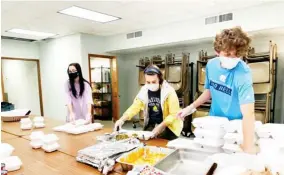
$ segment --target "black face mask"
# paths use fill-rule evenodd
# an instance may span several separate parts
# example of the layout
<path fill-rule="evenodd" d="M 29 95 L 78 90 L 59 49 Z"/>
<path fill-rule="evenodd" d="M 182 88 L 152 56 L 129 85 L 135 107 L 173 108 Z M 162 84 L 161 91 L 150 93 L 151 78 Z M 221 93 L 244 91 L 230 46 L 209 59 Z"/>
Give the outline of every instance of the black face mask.
<path fill-rule="evenodd" d="M 70 73 L 68 74 L 70 79 L 74 80 L 75 79 L 79 76 L 79 73 L 77 72 L 73 72 L 75 73 Z"/>

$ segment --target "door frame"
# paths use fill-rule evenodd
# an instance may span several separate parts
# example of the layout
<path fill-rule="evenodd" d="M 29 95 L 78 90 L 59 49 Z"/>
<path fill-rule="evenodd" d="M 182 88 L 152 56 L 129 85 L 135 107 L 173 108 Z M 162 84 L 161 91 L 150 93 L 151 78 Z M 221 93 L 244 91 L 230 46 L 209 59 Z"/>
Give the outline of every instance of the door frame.
<path fill-rule="evenodd" d="M 90 61 L 92 57 L 105 58 L 110 59 L 111 61 L 110 67 L 112 72 L 114 66 L 115 66 L 116 82 L 116 87 L 115 87 L 117 91 L 117 97 L 113 94 L 114 91 L 112 90 L 112 100 L 116 98 L 117 98 L 116 104 L 117 105 L 112 105 L 112 109 L 114 112 L 114 108 L 116 108 L 115 112 L 117 113 L 114 115 L 113 116 L 113 121 L 115 121 L 119 119 L 119 93 L 118 76 L 117 59 L 117 58 L 118 57 L 109 55 L 93 54 L 88 54 L 88 61 L 89 77 L 89 81 L 91 84 L 91 71 L 90 69 L 91 65 L 91 61 Z M 111 78 L 112 82 L 112 87 L 113 85 L 113 78 Z M 93 113 L 93 110 L 92 111 Z"/>
<path fill-rule="evenodd" d="M 35 61 L 37 65 L 38 82 L 39 96 L 40 108 L 41 116 L 44 116 L 43 100 L 42 95 L 42 90 L 41 79 L 40 64 L 40 60 L 38 59 L 19 58 L 9 57 L 1 57 L 1 76 L 2 82 L 1 80 L 2 88 L 2 97 L 4 102 L 4 84 L 2 68 L 2 60 L 10 60 L 27 61 Z"/>

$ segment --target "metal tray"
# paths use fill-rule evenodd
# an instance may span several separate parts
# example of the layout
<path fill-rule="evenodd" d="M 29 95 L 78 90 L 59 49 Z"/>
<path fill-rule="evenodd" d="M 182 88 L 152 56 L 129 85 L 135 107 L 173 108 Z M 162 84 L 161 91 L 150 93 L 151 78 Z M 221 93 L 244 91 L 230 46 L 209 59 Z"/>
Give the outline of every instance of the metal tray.
<path fill-rule="evenodd" d="M 184 174 L 197 175 L 205 175 L 208 171 L 212 165 L 212 163 L 206 163 L 205 161 L 208 156 L 213 155 L 210 153 L 208 153 L 190 150 L 181 149 L 177 149 L 179 150 L 176 150 L 172 153 L 156 164 L 154 167 L 161 170 L 162 171 L 172 175 L 180 175 Z"/>

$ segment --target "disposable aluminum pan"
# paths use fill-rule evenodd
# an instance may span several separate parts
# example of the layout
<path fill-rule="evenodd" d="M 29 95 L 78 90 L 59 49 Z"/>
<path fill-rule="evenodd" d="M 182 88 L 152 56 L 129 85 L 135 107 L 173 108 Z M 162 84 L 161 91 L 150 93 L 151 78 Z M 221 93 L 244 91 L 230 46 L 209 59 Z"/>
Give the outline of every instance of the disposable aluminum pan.
<path fill-rule="evenodd" d="M 117 162 L 121 164 L 123 171 L 130 171 L 132 170 L 134 166 L 136 166 L 135 164 L 123 162 L 121 159 L 124 158 L 128 157 L 131 153 L 138 151 L 138 149 L 140 149 L 143 147 L 139 147 L 129 152 L 124 154 L 116 160 Z M 159 152 L 167 155 L 166 156 L 166 157 L 175 151 L 175 150 L 167 148 L 158 147 L 152 146 L 145 146 L 142 148 L 149 149 L 150 149 L 150 152 Z M 159 161 L 158 161 L 152 165 L 150 166 L 154 166 L 158 163 L 164 159 L 164 158 Z"/>
<path fill-rule="evenodd" d="M 157 163 L 154 167 L 161 170 L 162 171 L 168 173 L 166 174 L 177 175 L 187 174 L 194 175 L 205 175 L 208 171 L 212 165 L 212 163 L 209 163 L 205 161 L 208 156 L 212 155 L 213 154 L 199 151 L 180 149 L 178 149 L 173 152 L 166 157 L 162 160 Z"/>

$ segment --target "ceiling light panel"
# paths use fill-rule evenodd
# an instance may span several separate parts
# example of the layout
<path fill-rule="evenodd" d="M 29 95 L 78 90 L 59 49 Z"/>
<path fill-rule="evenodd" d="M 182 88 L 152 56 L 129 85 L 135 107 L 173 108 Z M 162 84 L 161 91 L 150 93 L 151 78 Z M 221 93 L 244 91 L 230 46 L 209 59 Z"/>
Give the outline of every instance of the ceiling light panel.
<path fill-rule="evenodd" d="M 93 11 L 78 7 L 74 6 L 71 7 L 60 11 L 59 12 L 59 13 L 72 16 L 77 17 L 94 21 L 104 23 L 121 19 L 121 18 L 105 14 Z"/>
<path fill-rule="evenodd" d="M 43 32 L 34 31 L 22 29 L 16 28 L 14 28 L 7 31 L 8 32 L 14 33 L 27 35 L 40 37 L 47 38 L 53 36 L 57 35 L 56 34 Z"/>

